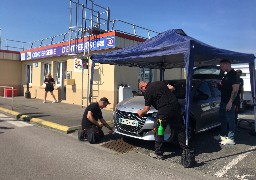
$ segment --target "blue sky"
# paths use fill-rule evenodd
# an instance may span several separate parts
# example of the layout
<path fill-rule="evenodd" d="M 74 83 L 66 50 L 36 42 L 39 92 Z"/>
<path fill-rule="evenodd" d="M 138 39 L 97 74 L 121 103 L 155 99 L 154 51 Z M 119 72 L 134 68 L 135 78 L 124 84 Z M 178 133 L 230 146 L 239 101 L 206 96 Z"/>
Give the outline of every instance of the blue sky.
<path fill-rule="evenodd" d="M 176 28 L 180 28 L 184 30 L 186 34 L 213 46 L 230 50 L 256 54 L 256 0 L 247 0 L 243 1 L 239 0 L 164 0 L 158 1 L 154 0 L 94 0 L 95 3 L 104 7 L 109 7 L 111 12 L 111 20 L 115 19 L 119 19 L 150 29 L 160 32 L 170 29 Z M 0 26 L 2 39 L 11 39 L 30 42 L 66 32 L 68 32 L 69 22 L 69 0 L 0 0 Z M 80 0 L 81 3 L 85 3 L 85 0 Z M 127 30 L 124 26 L 122 30 Z"/>

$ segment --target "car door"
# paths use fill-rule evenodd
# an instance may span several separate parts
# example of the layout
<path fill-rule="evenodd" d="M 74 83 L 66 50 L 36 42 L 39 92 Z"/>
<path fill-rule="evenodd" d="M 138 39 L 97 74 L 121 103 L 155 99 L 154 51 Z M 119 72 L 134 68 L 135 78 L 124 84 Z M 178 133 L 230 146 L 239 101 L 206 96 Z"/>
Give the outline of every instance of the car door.
<path fill-rule="evenodd" d="M 216 83 L 216 80 L 210 80 L 208 83 L 213 95 L 212 100 L 212 115 L 213 120 L 212 125 L 215 126 L 220 125 L 221 121 L 220 123 L 219 114 L 219 110 L 221 99 L 221 93 L 219 89 L 217 88 L 215 88 L 211 85 L 214 83 Z"/>
<path fill-rule="evenodd" d="M 212 126 L 212 125 L 214 121 L 214 113 L 215 100 L 212 93 L 211 89 L 208 82 L 206 81 L 201 81 L 201 83 L 199 83 L 195 90 L 193 98 L 193 103 L 191 107 L 191 111 L 193 114 L 196 121 L 196 131 L 202 131 L 207 129 Z"/>

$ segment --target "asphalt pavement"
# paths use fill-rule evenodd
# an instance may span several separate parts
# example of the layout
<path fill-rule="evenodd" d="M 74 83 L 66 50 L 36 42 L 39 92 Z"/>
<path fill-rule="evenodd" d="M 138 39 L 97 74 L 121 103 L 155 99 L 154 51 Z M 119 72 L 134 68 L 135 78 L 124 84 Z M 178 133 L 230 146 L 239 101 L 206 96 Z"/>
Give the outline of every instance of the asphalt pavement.
<path fill-rule="evenodd" d="M 207 174 L 210 174 L 216 177 L 222 177 L 230 179 L 249 179 L 247 180 L 255 179 L 256 175 L 255 170 L 255 164 L 256 160 L 255 157 L 256 147 L 255 117 L 253 108 L 247 110 L 243 113 L 239 114 L 239 125 L 237 131 L 237 138 L 235 146 L 223 146 L 213 139 L 213 136 L 218 134 L 218 129 L 215 129 L 198 134 L 195 141 L 197 166 L 194 168 Z M 35 99 L 27 99 L 22 96 L 14 97 L 13 101 L 12 103 L 12 98 L 6 98 L 0 97 L 0 112 L 13 115 L 19 120 L 29 121 L 32 123 L 61 131 L 65 133 L 73 132 L 81 127 L 81 121 L 85 108 L 79 105 L 66 104 L 62 102 L 58 103 L 52 103 L 49 101 L 43 104 L 43 100 Z M 154 147 L 151 142 L 145 142 L 133 140 L 128 142 L 135 147 L 138 147 L 133 151 L 146 155 L 153 151 Z M 175 164 L 179 164 L 180 157 L 174 154 L 176 153 L 175 147 L 166 145 L 167 161 Z M 108 123 L 113 124 L 113 111 L 103 109 L 103 117 Z M 115 143 L 118 141 L 109 141 L 109 143 Z M 77 136 L 76 132 L 71 134 Z M 110 139 L 115 139 L 111 135 Z"/>
<path fill-rule="evenodd" d="M 47 103 L 43 103 L 43 100 L 37 99 L 28 99 L 22 96 L 18 96 L 13 98 L 8 98 L 0 97 L 0 111 L 9 114 L 16 116 L 17 119 L 28 121 L 32 123 L 38 124 L 44 126 L 68 133 L 78 129 L 81 127 L 81 122 L 82 118 L 85 108 L 80 105 L 69 104 L 61 102 L 59 103 L 52 103 L 51 101 L 47 101 Z M 104 119 L 111 125 L 113 121 L 113 111 L 103 109 L 102 111 Z"/>

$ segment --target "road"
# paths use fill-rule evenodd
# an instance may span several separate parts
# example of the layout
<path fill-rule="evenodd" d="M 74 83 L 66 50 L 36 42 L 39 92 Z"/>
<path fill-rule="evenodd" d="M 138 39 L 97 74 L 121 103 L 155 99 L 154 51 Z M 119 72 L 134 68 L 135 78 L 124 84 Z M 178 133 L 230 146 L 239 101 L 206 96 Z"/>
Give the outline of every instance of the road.
<path fill-rule="evenodd" d="M 0 146 L 1 156 L 0 167 L 1 180 L 17 179 L 21 180 L 34 179 L 41 180 L 50 179 L 60 179 L 64 180 L 69 179 L 103 180 L 126 180 L 145 179 L 149 180 L 162 179 L 177 179 L 181 180 L 204 179 L 220 179 L 215 176 L 203 173 L 195 169 L 185 169 L 176 163 L 169 161 L 165 161 L 152 159 L 144 154 L 133 151 L 126 153 L 118 153 L 103 147 L 101 144 L 93 145 L 86 142 L 80 142 L 74 134 L 64 134 L 54 130 L 36 126 L 25 122 L 15 121 L 13 117 L 0 113 Z"/>

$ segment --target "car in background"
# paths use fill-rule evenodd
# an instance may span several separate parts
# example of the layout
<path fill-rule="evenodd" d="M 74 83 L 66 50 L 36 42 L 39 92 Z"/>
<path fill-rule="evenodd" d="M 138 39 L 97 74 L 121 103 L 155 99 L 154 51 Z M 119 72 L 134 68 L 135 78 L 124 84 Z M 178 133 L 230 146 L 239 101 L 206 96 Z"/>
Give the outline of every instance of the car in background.
<path fill-rule="evenodd" d="M 220 126 L 220 121 L 218 117 L 218 114 L 221 97 L 220 91 L 212 86 L 213 83 L 219 82 L 223 75 L 220 70 L 218 66 L 209 66 L 205 67 L 201 67 L 194 69 L 191 92 L 191 101 L 189 112 L 189 129 L 190 135 L 211 129 L 215 127 Z M 155 140 L 154 136 L 153 127 L 155 119 L 157 114 L 157 110 L 152 107 L 151 108 L 146 115 L 140 118 L 137 114 L 138 110 L 144 107 L 144 96 L 133 96 L 135 97 L 128 98 L 117 104 L 114 114 L 114 120 L 115 132 L 122 135 L 134 138 L 151 141 Z M 175 89 L 174 93 L 182 107 L 184 113 L 185 106 L 186 80 L 182 79 L 178 80 L 167 80 L 167 83 L 173 85 Z M 164 138 L 167 141 L 171 134 L 169 125 L 166 127 Z"/>

